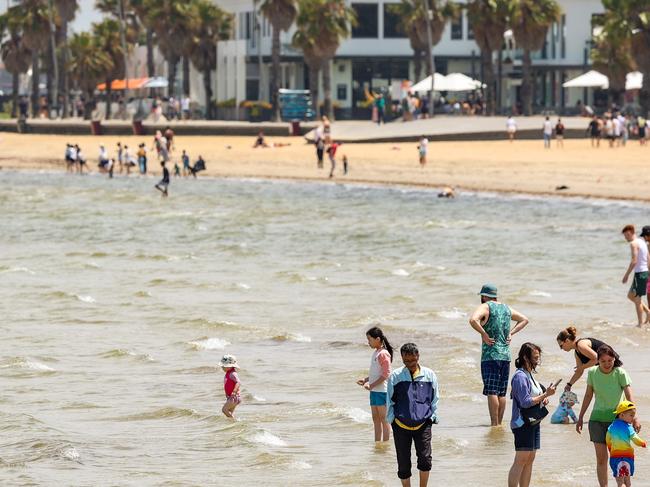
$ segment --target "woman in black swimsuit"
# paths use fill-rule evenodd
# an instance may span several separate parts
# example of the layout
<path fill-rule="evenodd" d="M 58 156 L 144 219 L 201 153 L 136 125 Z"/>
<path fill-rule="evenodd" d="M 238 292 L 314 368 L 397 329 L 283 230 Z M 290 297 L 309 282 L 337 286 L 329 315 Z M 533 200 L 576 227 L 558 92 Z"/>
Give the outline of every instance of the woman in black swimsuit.
<path fill-rule="evenodd" d="M 560 332 L 557 337 L 558 344 L 562 350 L 568 352 L 574 350 L 576 362 L 575 372 L 565 387 L 565 391 L 569 391 L 574 384 L 578 381 L 586 370 L 598 364 L 597 354 L 598 348 L 606 344 L 600 340 L 593 338 L 578 338 L 576 327 L 570 326 Z"/>

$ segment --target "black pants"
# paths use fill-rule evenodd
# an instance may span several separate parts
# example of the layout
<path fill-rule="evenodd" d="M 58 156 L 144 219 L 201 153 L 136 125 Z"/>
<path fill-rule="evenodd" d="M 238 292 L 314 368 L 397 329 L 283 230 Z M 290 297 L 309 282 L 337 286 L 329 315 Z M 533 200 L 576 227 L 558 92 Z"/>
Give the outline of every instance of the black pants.
<path fill-rule="evenodd" d="M 403 479 L 407 479 L 411 477 L 411 445 L 414 441 L 417 458 L 417 468 L 421 471 L 430 471 L 432 466 L 431 447 L 431 421 L 427 421 L 420 429 L 412 431 L 403 429 L 393 422 L 392 427 L 397 459 L 398 465 L 398 478 Z"/>
<path fill-rule="evenodd" d="M 323 166 L 323 161 L 324 149 L 317 148 L 317 159 L 318 161 L 317 166 L 318 168 L 322 168 Z"/>

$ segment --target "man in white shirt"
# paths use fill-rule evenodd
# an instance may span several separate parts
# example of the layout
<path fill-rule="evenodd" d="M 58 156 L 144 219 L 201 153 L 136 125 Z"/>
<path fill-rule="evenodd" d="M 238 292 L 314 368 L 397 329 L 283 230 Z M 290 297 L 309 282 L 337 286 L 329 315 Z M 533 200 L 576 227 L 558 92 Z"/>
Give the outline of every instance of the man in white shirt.
<path fill-rule="evenodd" d="M 626 284 L 631 273 L 634 272 L 634 276 L 631 288 L 628 293 L 628 299 L 634 303 L 638 320 L 638 328 L 646 324 L 650 318 L 650 309 L 643 302 L 642 298 L 646 295 L 647 291 L 649 260 L 649 256 L 648 247 L 644 238 L 638 238 L 635 233 L 635 227 L 632 225 L 626 225 L 622 231 L 623 236 L 630 245 L 631 253 L 631 259 L 622 281 L 623 284 Z M 644 312 L 646 316 L 644 320 Z"/>
<path fill-rule="evenodd" d="M 551 140 L 553 132 L 553 128 L 551 123 L 549 117 L 547 116 L 544 122 L 543 127 L 543 131 L 544 147 L 548 149 L 550 149 L 551 145 Z"/>
<path fill-rule="evenodd" d="M 506 122 L 506 126 L 507 132 L 510 142 L 513 142 L 517 129 L 517 125 L 515 120 L 512 116 L 509 116 Z"/>

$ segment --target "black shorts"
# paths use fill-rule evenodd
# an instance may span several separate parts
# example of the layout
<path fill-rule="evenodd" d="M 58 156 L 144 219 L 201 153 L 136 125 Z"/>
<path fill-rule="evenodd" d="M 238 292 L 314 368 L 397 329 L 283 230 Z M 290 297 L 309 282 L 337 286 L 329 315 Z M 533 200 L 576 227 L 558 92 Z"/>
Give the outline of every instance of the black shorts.
<path fill-rule="evenodd" d="M 524 425 L 513 430 L 515 446 L 515 451 L 534 451 L 540 449 L 541 439 L 541 431 L 540 424 L 534 425 L 536 426 Z"/>

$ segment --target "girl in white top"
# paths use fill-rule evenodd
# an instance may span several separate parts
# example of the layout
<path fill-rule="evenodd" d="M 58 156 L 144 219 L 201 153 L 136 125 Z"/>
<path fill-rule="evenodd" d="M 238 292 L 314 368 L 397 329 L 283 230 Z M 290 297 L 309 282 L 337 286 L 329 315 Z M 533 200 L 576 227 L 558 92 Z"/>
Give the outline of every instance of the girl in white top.
<path fill-rule="evenodd" d="M 391 364 L 393 356 L 393 349 L 380 328 L 375 326 L 369 329 L 366 334 L 368 345 L 375 350 L 372 356 L 369 372 L 369 376 L 358 380 L 357 384 L 370 391 L 370 403 L 374 428 L 375 442 L 390 440 L 390 425 L 386 422 L 387 394 L 386 392 L 387 388 L 386 382 L 391 372 Z"/>

